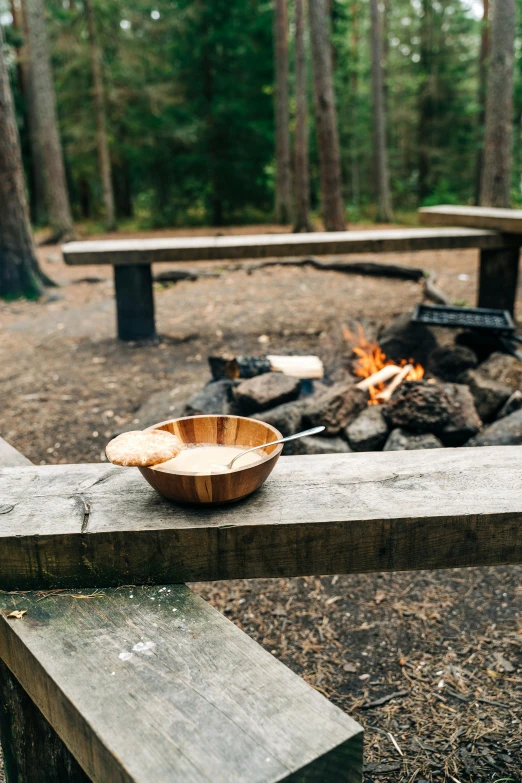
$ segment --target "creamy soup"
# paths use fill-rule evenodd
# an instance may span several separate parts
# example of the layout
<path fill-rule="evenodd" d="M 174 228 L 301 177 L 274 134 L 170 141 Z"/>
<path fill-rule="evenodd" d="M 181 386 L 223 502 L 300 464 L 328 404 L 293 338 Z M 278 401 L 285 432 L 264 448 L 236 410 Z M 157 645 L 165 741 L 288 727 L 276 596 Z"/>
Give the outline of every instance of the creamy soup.
<path fill-rule="evenodd" d="M 181 472 L 204 475 L 227 472 L 225 466 L 237 455 L 249 447 L 244 446 L 195 445 L 185 448 L 174 458 L 155 466 L 154 469 L 170 472 Z M 267 455 L 262 450 L 246 454 L 235 462 L 232 469 L 243 468 L 259 461 Z"/>

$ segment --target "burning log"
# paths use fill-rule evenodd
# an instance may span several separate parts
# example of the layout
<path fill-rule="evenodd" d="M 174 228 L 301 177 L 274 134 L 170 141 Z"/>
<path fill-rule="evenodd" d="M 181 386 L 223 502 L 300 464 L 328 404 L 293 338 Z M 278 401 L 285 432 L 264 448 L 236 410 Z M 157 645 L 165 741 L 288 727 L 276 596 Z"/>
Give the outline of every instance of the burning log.
<path fill-rule="evenodd" d="M 394 392 L 414 369 L 413 364 L 407 364 L 401 369 L 399 371 L 385 389 L 375 396 L 379 402 L 388 402 L 391 398 Z"/>
<path fill-rule="evenodd" d="M 237 379 L 242 378 L 251 378 L 269 372 L 281 372 L 286 375 L 301 379 L 321 379 L 324 375 L 324 369 L 322 361 L 316 356 L 285 356 L 273 355 L 257 357 L 223 355 L 225 356 L 212 356 L 208 359 L 213 379 L 218 380 L 225 378 Z"/>
<path fill-rule="evenodd" d="M 375 372 L 358 383 L 357 382 L 356 387 L 363 390 L 367 390 L 378 385 L 386 382 L 401 372 L 401 368 L 395 364 L 390 364 Z"/>

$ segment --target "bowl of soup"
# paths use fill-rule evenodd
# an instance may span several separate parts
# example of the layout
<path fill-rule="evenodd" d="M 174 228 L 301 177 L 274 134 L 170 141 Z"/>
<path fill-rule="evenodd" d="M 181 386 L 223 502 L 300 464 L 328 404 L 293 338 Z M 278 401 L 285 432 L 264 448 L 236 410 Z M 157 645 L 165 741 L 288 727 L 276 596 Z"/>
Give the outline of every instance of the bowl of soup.
<path fill-rule="evenodd" d="M 177 457 L 152 467 L 139 467 L 140 471 L 146 480 L 162 495 L 177 502 L 202 504 L 217 504 L 239 500 L 257 490 L 270 475 L 282 451 L 283 444 L 274 445 L 252 452 L 238 459 L 230 470 L 221 468 L 242 451 L 281 438 L 281 433 L 271 425 L 252 419 L 229 415 L 201 415 L 168 420 L 147 429 L 165 430 L 174 434 L 182 441 L 184 448 Z"/>

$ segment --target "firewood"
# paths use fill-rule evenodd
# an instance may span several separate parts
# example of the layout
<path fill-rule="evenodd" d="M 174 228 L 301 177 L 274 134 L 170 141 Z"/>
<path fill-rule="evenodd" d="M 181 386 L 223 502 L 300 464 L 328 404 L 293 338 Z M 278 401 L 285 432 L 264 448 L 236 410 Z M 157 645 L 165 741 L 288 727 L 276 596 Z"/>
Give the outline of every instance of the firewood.
<path fill-rule="evenodd" d="M 390 364 L 366 378 L 356 384 L 356 387 L 366 391 L 371 387 L 386 382 L 398 374 L 402 370 L 398 365 Z"/>
<path fill-rule="evenodd" d="M 208 358 L 211 371 L 214 380 L 229 378 L 235 379 L 242 378 L 251 378 L 271 371 L 276 372 L 281 372 L 286 375 L 302 379 L 321 379 L 324 375 L 324 369 L 322 361 L 316 356 L 284 356 L 274 355 L 259 357 L 254 357 L 225 355 L 223 356 L 212 356 Z"/>
<path fill-rule="evenodd" d="M 406 364 L 395 376 L 386 388 L 376 396 L 376 399 L 382 402 L 388 402 L 391 398 L 394 392 L 400 385 L 414 368 L 412 364 Z"/>

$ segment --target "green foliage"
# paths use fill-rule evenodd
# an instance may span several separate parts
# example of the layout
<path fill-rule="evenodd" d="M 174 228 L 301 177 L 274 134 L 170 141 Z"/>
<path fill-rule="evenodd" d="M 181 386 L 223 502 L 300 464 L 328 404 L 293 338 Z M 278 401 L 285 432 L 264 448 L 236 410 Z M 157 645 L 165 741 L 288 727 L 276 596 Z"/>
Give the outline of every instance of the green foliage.
<path fill-rule="evenodd" d="M 274 150 L 272 21 L 273 0 L 94 0 L 99 44 L 102 51 L 110 147 L 118 218 L 142 227 L 271 220 L 275 167 Z M 481 142 L 478 72 L 481 23 L 475 5 L 466 0 L 383 0 L 386 95 L 391 182 L 396 213 L 410 214 L 419 206 L 440 203 L 473 203 L 476 178 L 477 149 Z M 62 136 L 75 217 L 95 223 L 102 217 L 102 201 L 97 162 L 95 124 L 85 15 L 82 0 L 50 0 L 46 3 Z M 350 219 L 369 220 L 374 212 L 369 0 L 332 0 L 332 42 L 345 201 Z M 520 8 L 516 53 L 513 203 L 522 206 L 522 0 L 516 0 Z M 319 208 L 319 178 L 310 73 L 310 164 L 312 209 Z M 25 158 L 30 169 L 23 95 L 14 89 Z M 22 41 L 20 31 L 7 28 L 7 40 L 14 51 Z M 291 64 L 293 56 L 293 0 L 289 0 Z M 0 0 L 0 11 L 8 4 Z"/>

